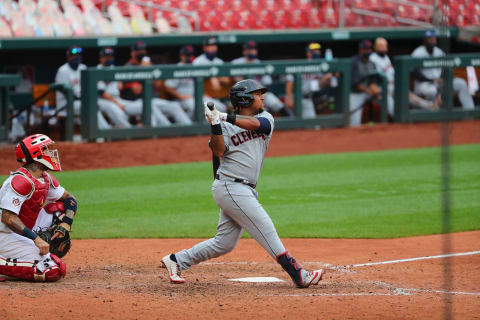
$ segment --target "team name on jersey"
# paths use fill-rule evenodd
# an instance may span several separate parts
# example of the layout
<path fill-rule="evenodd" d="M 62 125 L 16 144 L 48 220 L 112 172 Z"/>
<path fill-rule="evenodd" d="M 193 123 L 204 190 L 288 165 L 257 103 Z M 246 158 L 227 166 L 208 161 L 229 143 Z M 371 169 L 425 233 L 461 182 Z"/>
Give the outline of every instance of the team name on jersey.
<path fill-rule="evenodd" d="M 263 140 L 267 140 L 264 134 L 259 133 L 255 131 L 243 131 L 236 134 L 231 137 L 231 140 L 235 147 L 246 142 L 257 138 L 262 138 Z"/>

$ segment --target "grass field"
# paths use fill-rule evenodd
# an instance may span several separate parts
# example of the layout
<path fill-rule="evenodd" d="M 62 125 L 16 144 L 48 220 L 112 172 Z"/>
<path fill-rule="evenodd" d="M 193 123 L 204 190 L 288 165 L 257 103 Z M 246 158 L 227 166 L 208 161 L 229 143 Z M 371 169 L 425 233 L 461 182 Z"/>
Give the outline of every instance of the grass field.
<path fill-rule="evenodd" d="M 281 237 L 386 238 L 441 233 L 441 169 L 439 148 L 420 149 L 336 154 L 326 154 L 266 159 L 258 185 L 259 199 L 271 216 Z M 210 162 L 86 171 L 63 172 L 56 175 L 64 186 L 76 195 L 79 202 L 79 213 L 74 224 L 73 238 L 94 238 L 209 237 L 215 234 L 218 217 L 218 209 L 211 196 L 212 169 Z M 451 147 L 452 171 L 452 231 L 480 230 L 480 144 Z"/>

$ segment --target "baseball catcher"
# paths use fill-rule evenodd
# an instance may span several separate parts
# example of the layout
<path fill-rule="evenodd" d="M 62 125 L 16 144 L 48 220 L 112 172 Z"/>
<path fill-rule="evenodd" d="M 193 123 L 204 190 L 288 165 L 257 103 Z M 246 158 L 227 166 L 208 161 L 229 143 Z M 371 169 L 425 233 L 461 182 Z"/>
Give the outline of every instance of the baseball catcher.
<path fill-rule="evenodd" d="M 52 282 L 60 279 L 66 275 L 66 265 L 60 258 L 67 253 L 71 246 L 69 234 L 77 208 L 77 203 L 73 195 L 63 188 L 54 176 L 50 175 L 47 171 L 61 171 L 60 161 L 57 150 L 49 149 L 54 142 L 47 136 L 42 134 L 34 134 L 24 139 L 16 146 L 16 160 L 24 165 L 16 171 L 11 173 L 0 189 L 0 275 L 31 281 L 44 282 Z"/>

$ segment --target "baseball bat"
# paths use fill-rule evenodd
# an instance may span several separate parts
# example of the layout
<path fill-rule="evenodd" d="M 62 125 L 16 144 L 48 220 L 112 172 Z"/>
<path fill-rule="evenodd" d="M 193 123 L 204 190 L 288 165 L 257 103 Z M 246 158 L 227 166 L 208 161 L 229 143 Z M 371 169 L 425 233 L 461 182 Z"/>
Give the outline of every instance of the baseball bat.
<path fill-rule="evenodd" d="M 207 107 L 212 111 L 213 111 L 214 105 L 214 103 L 210 101 L 211 102 L 207 102 Z"/>

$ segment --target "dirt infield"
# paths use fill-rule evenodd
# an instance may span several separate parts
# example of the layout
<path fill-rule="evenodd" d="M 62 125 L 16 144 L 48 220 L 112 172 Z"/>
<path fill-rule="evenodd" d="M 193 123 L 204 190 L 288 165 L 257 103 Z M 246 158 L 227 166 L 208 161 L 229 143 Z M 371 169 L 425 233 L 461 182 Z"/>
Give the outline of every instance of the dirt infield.
<path fill-rule="evenodd" d="M 442 254 L 442 236 L 427 236 L 404 239 L 378 240 L 285 239 L 285 245 L 306 268 L 327 268 L 327 273 L 320 285 L 305 289 L 295 289 L 288 277 L 254 240 L 242 239 L 236 250 L 226 256 L 203 263 L 183 273 L 188 281 L 182 285 L 170 284 L 165 269 L 159 268 L 159 262 L 164 254 L 194 245 L 198 239 L 75 240 L 72 253 L 64 259 L 68 266 L 67 278 L 52 284 L 32 284 L 14 281 L 0 283 L 0 313 L 7 319 L 247 319 L 441 319 L 444 308 L 444 299 L 449 298 L 455 319 L 478 319 L 480 315 L 480 253 L 449 258 L 452 265 L 453 282 L 450 288 L 444 288 L 442 274 L 444 259 L 433 259 L 358 267 L 344 267 L 350 265 Z M 452 234 L 452 253 L 479 251 L 480 231 Z M 286 282 L 275 283 L 240 283 L 228 279 L 261 276 L 276 277 Z"/>
<path fill-rule="evenodd" d="M 287 156 L 301 154 L 330 153 L 426 147 L 439 146 L 441 141 L 440 130 L 440 125 L 435 123 L 400 125 L 396 124 L 365 126 L 357 128 L 322 130 L 309 130 L 281 131 L 275 132 L 266 156 Z M 182 162 L 207 161 L 211 159 L 211 153 L 207 145 L 208 137 L 204 136 L 195 137 L 170 138 L 102 143 L 58 143 L 63 170 L 86 170 L 100 168 L 151 165 Z M 451 144 L 463 144 L 480 143 L 480 120 L 451 123 Z M 14 146 L 5 146 L 0 148 L 0 174 L 7 174 L 18 165 L 14 157 Z"/>
<path fill-rule="evenodd" d="M 452 234 L 451 253 L 471 253 L 467 255 L 429 259 L 426 256 L 442 255 L 442 235 L 385 240 L 305 239 L 285 239 L 284 244 L 306 269 L 326 268 L 328 272 L 320 285 L 306 289 L 295 289 L 287 275 L 253 239 L 242 239 L 236 249 L 226 256 L 203 263 L 183 273 L 188 282 L 183 285 L 170 284 L 165 270 L 160 268 L 160 260 L 165 254 L 189 247 L 201 240 L 196 239 L 74 240 L 72 251 L 65 259 L 67 266 L 67 277 L 59 282 L 50 284 L 10 281 L 0 282 L 0 313 L 5 319 L 281 319 L 439 319 L 443 317 L 445 302 L 451 307 L 455 319 L 480 319 L 480 231 Z M 379 125 L 354 129 L 312 130 L 276 132 L 267 156 L 360 151 L 439 146 L 440 140 L 440 124 L 419 124 L 415 125 Z M 58 143 L 64 170 L 88 169 L 210 160 L 210 153 L 206 145 L 208 137 L 191 137 L 90 144 Z M 451 144 L 480 143 L 480 121 L 452 123 Z M 5 174 L 16 167 L 11 146 L 0 148 L 0 174 Z M 275 277 L 284 281 L 272 283 L 253 283 L 235 282 L 229 280 L 244 277 Z M 452 280 L 450 288 L 444 285 L 443 270 L 446 259 L 452 264 Z M 420 258 L 413 261 L 402 261 L 406 258 Z"/>

